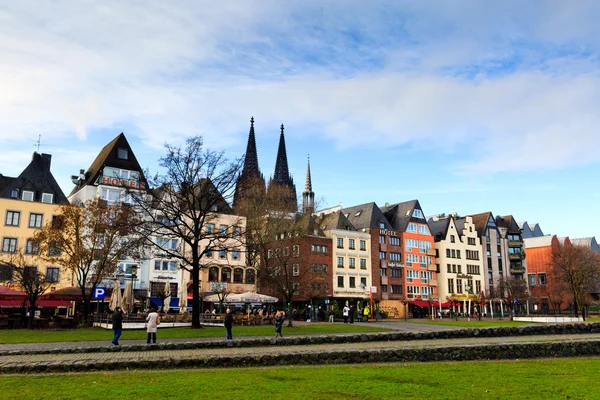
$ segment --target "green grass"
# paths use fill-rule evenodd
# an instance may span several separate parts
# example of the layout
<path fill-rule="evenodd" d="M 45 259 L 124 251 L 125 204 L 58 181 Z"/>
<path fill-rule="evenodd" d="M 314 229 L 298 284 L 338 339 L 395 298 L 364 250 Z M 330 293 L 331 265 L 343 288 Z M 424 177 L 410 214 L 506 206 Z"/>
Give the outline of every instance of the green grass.
<path fill-rule="evenodd" d="M 408 321 L 412 323 L 435 325 L 451 326 L 464 327 L 494 327 L 513 326 L 517 326 L 530 325 L 532 322 L 524 322 L 505 320 L 493 320 L 495 321 L 484 320 L 480 321 L 475 319 L 468 321 L 466 319 L 462 319 L 458 321 L 451 319 L 445 319 L 432 321 L 427 319 L 415 319 Z"/>
<path fill-rule="evenodd" d="M 414 399 L 588 399 L 599 398 L 600 358 L 572 358 L 536 360 L 384 364 L 236 369 L 145 371 L 93 373 L 37 376 L 0 376 L 0 391 L 3 399 L 114 399 L 118 398 L 145 399 L 284 399 L 288 400 L 305 399 Z"/>
<path fill-rule="evenodd" d="M 0 344 L 16 343 L 61 342 L 94 341 L 108 341 L 112 339 L 112 331 L 99 328 L 82 328 L 75 330 L 0 330 Z M 283 326 L 283 335 L 301 335 L 343 333 L 381 332 L 390 330 L 385 328 L 375 326 L 369 327 L 345 324 L 306 324 L 290 328 Z M 221 327 L 205 327 L 201 329 L 181 328 L 159 328 L 157 335 L 157 340 L 164 340 L 178 338 L 226 337 L 225 328 Z M 240 326 L 232 328 L 234 337 L 247 336 L 274 336 L 274 326 Z M 122 335 L 121 339 L 125 344 L 127 340 L 140 339 L 146 339 L 146 330 L 125 330 Z"/>

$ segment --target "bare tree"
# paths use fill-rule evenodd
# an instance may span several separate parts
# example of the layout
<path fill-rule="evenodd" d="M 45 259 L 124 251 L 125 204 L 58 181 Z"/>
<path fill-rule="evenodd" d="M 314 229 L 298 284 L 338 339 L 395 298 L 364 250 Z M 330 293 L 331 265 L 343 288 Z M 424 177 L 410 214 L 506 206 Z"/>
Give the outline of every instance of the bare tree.
<path fill-rule="evenodd" d="M 200 270 L 205 267 L 202 261 L 204 256 L 215 248 L 228 249 L 241 247 L 244 235 L 238 229 L 242 224 L 242 219 L 231 219 L 225 230 L 215 230 L 207 229 L 209 225 L 219 220 L 221 214 L 233 214 L 228 202 L 232 199 L 237 176 L 241 166 L 241 160 L 228 161 L 223 153 L 203 149 L 203 139 L 197 136 L 187 140 L 184 148 L 166 145 L 166 155 L 159 160 L 164 172 L 148 178 L 150 189 L 149 196 L 133 196 L 136 207 L 146 218 L 138 228 L 148 245 L 155 250 L 179 261 L 180 267 L 190 272 L 192 284 L 192 328 L 200 328 Z M 156 240 L 157 237 L 176 240 L 181 244 L 177 249 Z"/>
<path fill-rule="evenodd" d="M 516 304 L 523 304 L 527 302 L 529 298 L 529 293 L 526 282 L 525 280 L 517 278 L 511 275 L 507 277 L 503 277 L 499 279 L 495 295 L 502 300 L 509 310 L 510 320 L 514 320 L 513 319 Z"/>
<path fill-rule="evenodd" d="M 212 292 L 217 296 L 219 303 L 219 313 L 223 313 L 223 304 L 228 296 L 231 292 L 228 288 L 226 284 L 223 284 L 223 282 L 214 282 L 214 287 L 213 285 Z"/>
<path fill-rule="evenodd" d="M 37 302 L 40 296 L 44 294 L 51 285 L 46 279 L 45 275 L 39 271 L 38 267 L 32 264 L 34 260 L 20 252 L 6 254 L 0 259 L 0 263 L 11 269 L 13 278 L 10 285 L 24 291 L 27 295 L 30 309 L 28 321 L 28 329 L 34 329 L 34 321 Z"/>
<path fill-rule="evenodd" d="M 39 245 L 43 258 L 63 267 L 75 276 L 77 285 L 81 290 L 83 302 L 83 323 L 87 324 L 94 290 L 102 281 L 109 278 L 115 273 L 119 261 L 126 258 L 138 259 L 142 238 L 136 234 L 135 228 L 138 224 L 138 215 L 132 207 L 124 204 L 117 203 L 110 205 L 102 199 L 96 198 L 86 202 L 82 207 L 66 204 L 60 206 L 60 215 L 36 233 L 35 240 Z"/>
<path fill-rule="evenodd" d="M 590 294 L 596 289 L 596 280 L 600 272 L 600 256 L 589 248 L 581 246 L 575 246 L 567 244 L 561 246 L 553 252 L 551 263 L 551 268 L 553 276 L 564 281 L 572 297 L 576 316 L 581 313 L 585 320 L 585 307 L 591 303 L 591 298 Z"/>

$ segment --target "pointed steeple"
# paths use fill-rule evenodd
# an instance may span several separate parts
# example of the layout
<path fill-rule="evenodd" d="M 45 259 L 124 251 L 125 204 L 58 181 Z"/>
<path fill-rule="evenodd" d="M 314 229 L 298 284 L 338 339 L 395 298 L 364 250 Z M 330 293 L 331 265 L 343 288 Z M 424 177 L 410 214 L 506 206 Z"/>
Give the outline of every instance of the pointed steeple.
<path fill-rule="evenodd" d="M 314 198 L 315 194 L 312 190 L 311 174 L 310 169 L 310 155 L 308 158 L 306 177 L 305 184 L 305 189 L 302 194 L 302 210 L 303 214 L 309 215 L 314 212 Z"/>
<path fill-rule="evenodd" d="M 252 116 L 250 120 L 251 125 L 250 127 L 246 151 L 242 171 L 237 180 L 236 189 L 234 195 L 233 207 L 236 208 L 242 198 L 255 195 L 260 196 L 264 195 L 266 192 L 266 184 L 263 176 L 259 169 L 257 152 L 254 125 L 254 119 Z"/>
<path fill-rule="evenodd" d="M 273 184 L 284 188 L 289 192 L 283 206 L 287 210 L 297 212 L 298 209 L 296 189 L 292 178 L 289 172 L 285 142 L 284 129 L 284 125 L 281 123 L 281 130 L 277 156 L 274 174 L 269 183 L 269 189 Z"/>

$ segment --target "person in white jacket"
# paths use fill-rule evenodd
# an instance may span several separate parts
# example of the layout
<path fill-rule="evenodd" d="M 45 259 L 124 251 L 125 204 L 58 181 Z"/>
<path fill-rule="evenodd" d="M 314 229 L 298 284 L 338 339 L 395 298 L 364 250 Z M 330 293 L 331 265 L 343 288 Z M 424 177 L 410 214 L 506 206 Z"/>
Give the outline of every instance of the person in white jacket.
<path fill-rule="evenodd" d="M 160 315 L 157 313 L 156 308 L 152 308 L 146 319 L 147 323 L 147 344 L 150 344 L 152 338 L 152 343 L 156 345 L 156 337 L 157 327 L 160 323 Z"/>

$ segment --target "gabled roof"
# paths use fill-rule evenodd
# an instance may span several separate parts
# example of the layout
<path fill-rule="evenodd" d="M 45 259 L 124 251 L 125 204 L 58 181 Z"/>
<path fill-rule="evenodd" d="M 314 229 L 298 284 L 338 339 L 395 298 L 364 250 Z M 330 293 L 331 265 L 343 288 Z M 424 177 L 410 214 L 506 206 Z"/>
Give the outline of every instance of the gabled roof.
<path fill-rule="evenodd" d="M 595 238 L 596 237 L 588 237 L 586 238 L 577 238 L 571 239 L 571 243 L 575 246 L 581 246 L 589 248 L 594 251 L 596 252 L 600 252 L 600 247 Z"/>
<path fill-rule="evenodd" d="M 454 220 L 457 232 L 459 236 L 463 236 L 463 234 L 466 222 L 466 217 L 462 217 Z"/>
<path fill-rule="evenodd" d="M 489 222 L 491 218 L 495 222 L 492 212 L 487 211 L 489 212 L 487 212 L 471 215 L 476 230 L 479 236 L 484 236 L 485 234 L 486 229 L 488 225 L 488 220 Z"/>
<path fill-rule="evenodd" d="M 438 242 L 446 239 L 448 228 L 450 224 L 450 218 L 444 218 L 436 221 L 430 221 L 428 223 L 431 234 L 434 238 L 435 242 Z"/>
<path fill-rule="evenodd" d="M 512 215 L 508 215 L 506 216 L 500 216 L 496 218 L 496 224 L 500 227 L 506 228 L 508 233 L 515 234 L 521 233 L 521 229 L 516 221 Z"/>
<path fill-rule="evenodd" d="M 148 187 L 146 180 L 143 174 L 143 170 L 137 160 L 124 134 L 125 133 L 121 133 L 106 145 L 103 148 L 85 173 L 85 179 L 79 181 L 69 195 L 73 195 L 85 186 L 94 185 L 105 166 L 140 172 L 140 180 Z M 127 159 L 122 159 L 118 157 L 118 148 L 126 149 L 128 153 Z"/>
<path fill-rule="evenodd" d="M 384 229 L 393 229 L 381 210 L 375 202 L 371 202 L 351 207 L 348 207 L 341 210 L 343 214 L 347 216 L 348 219 L 356 229 L 371 228 L 380 228 L 380 223 L 384 223 Z"/>
<path fill-rule="evenodd" d="M 414 221 L 412 222 L 428 224 L 426 219 L 419 219 L 412 217 L 413 210 L 416 209 L 422 210 L 418 200 L 412 200 L 405 202 L 389 205 L 387 204 L 383 207 L 381 209 L 394 230 L 405 232 L 408 226 L 409 222 Z"/>
<path fill-rule="evenodd" d="M 19 194 L 23 190 L 34 191 L 34 201 L 41 201 L 42 193 L 53 194 L 53 204 L 67 203 L 67 199 L 50 170 L 51 164 L 51 155 L 34 152 L 30 163 L 21 173 L 17 178 L 13 178 L 2 176 L 0 178 L 0 197 L 5 198 L 10 198 L 13 190 L 19 190 Z"/>
<path fill-rule="evenodd" d="M 327 214 L 321 217 L 319 223 L 320 228 L 324 231 L 335 230 L 345 230 L 356 231 L 356 228 L 352 224 L 345 216 L 341 211 L 338 211 L 333 213 Z"/>

